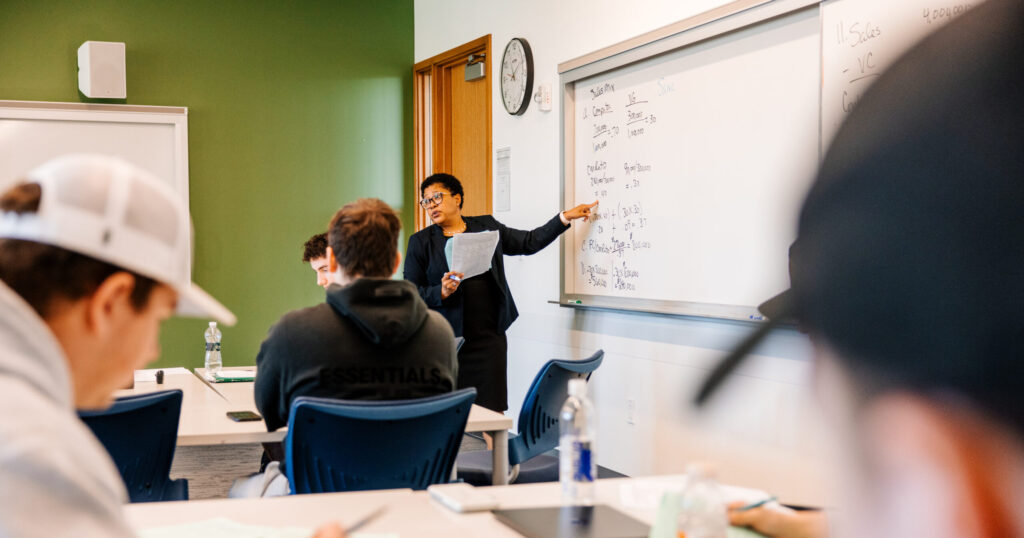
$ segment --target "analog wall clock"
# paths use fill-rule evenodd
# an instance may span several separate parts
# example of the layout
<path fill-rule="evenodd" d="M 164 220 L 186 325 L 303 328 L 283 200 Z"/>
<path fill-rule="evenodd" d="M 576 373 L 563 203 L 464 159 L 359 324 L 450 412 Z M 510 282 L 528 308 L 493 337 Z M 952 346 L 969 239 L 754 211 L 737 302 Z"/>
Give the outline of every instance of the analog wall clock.
<path fill-rule="evenodd" d="M 534 74 L 532 52 L 528 42 L 522 38 L 512 38 L 505 48 L 501 66 L 501 79 L 500 86 L 504 105 L 507 112 L 513 115 L 522 115 L 527 109 L 529 102 L 529 98 L 532 94 Z"/>

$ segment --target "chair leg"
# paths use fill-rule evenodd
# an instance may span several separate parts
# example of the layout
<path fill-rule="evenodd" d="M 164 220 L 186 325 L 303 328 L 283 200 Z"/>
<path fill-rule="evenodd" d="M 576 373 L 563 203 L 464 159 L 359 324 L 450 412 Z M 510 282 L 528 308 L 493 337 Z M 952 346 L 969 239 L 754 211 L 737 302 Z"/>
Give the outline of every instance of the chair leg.
<path fill-rule="evenodd" d="M 519 473 L 520 469 L 520 465 L 516 463 L 510 470 L 510 471 L 507 483 L 512 485 L 517 480 Z"/>

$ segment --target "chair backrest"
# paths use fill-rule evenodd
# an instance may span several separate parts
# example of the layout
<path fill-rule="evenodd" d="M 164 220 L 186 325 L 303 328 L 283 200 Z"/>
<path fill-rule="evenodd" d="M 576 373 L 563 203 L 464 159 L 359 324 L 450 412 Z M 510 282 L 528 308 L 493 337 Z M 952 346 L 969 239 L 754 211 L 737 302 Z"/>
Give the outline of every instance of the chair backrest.
<path fill-rule="evenodd" d="M 554 359 L 547 362 L 538 373 L 531 384 L 520 411 L 518 422 L 518 435 L 509 440 L 509 465 L 515 465 L 555 448 L 559 441 L 559 413 L 568 396 L 568 380 L 576 378 L 589 379 L 591 373 L 599 367 L 603 360 L 604 350 L 598 350 L 589 358 L 577 361 Z"/>
<path fill-rule="evenodd" d="M 111 455 L 126 485 L 131 502 L 145 502 L 188 499 L 186 480 L 171 481 L 169 474 L 177 441 L 177 434 L 183 395 L 181 390 L 175 389 L 117 399 L 110 408 L 102 411 L 82 411 L 78 414 L 85 424 L 89 427 Z"/>
<path fill-rule="evenodd" d="M 442 395 L 403 401 L 363 401 L 305 397 L 296 398 L 291 407 L 285 446 L 285 471 L 293 493 L 311 493 L 398 488 L 424 489 L 430 485 L 449 481 L 476 391 L 469 388 Z"/>

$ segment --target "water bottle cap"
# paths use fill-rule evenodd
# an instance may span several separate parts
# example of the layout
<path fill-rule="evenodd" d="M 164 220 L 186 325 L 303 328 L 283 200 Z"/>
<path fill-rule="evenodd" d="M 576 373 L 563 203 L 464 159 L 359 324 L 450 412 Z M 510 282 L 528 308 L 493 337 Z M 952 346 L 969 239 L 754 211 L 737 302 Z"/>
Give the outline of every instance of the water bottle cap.
<path fill-rule="evenodd" d="M 568 392 L 569 396 L 577 397 L 580 398 L 586 396 L 587 382 L 585 379 L 571 379 L 568 383 Z"/>
<path fill-rule="evenodd" d="M 209 323 L 209 327 L 212 328 L 216 328 L 217 326 L 217 322 L 215 321 L 210 321 Z"/>

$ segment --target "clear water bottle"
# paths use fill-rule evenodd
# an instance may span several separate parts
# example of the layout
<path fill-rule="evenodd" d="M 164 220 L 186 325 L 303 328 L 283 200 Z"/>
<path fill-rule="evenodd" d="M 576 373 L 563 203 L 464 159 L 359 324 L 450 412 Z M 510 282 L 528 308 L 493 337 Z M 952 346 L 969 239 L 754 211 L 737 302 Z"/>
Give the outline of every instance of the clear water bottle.
<path fill-rule="evenodd" d="M 563 503 L 571 505 L 594 505 L 594 481 L 596 477 L 596 462 L 594 450 L 596 434 L 593 406 L 587 396 L 587 382 L 583 379 L 572 379 L 568 384 L 569 396 L 560 412 L 560 421 L 559 473 Z"/>
<path fill-rule="evenodd" d="M 714 467 L 708 464 L 689 464 L 687 468 L 688 479 L 686 487 L 681 494 L 677 525 L 679 538 L 726 538 L 729 526 L 727 510 L 724 498 L 718 486 Z"/>
<path fill-rule="evenodd" d="M 204 366 L 209 377 L 218 376 L 222 369 L 221 344 L 222 333 L 217 327 L 217 323 L 212 320 L 204 333 L 206 348 Z"/>

